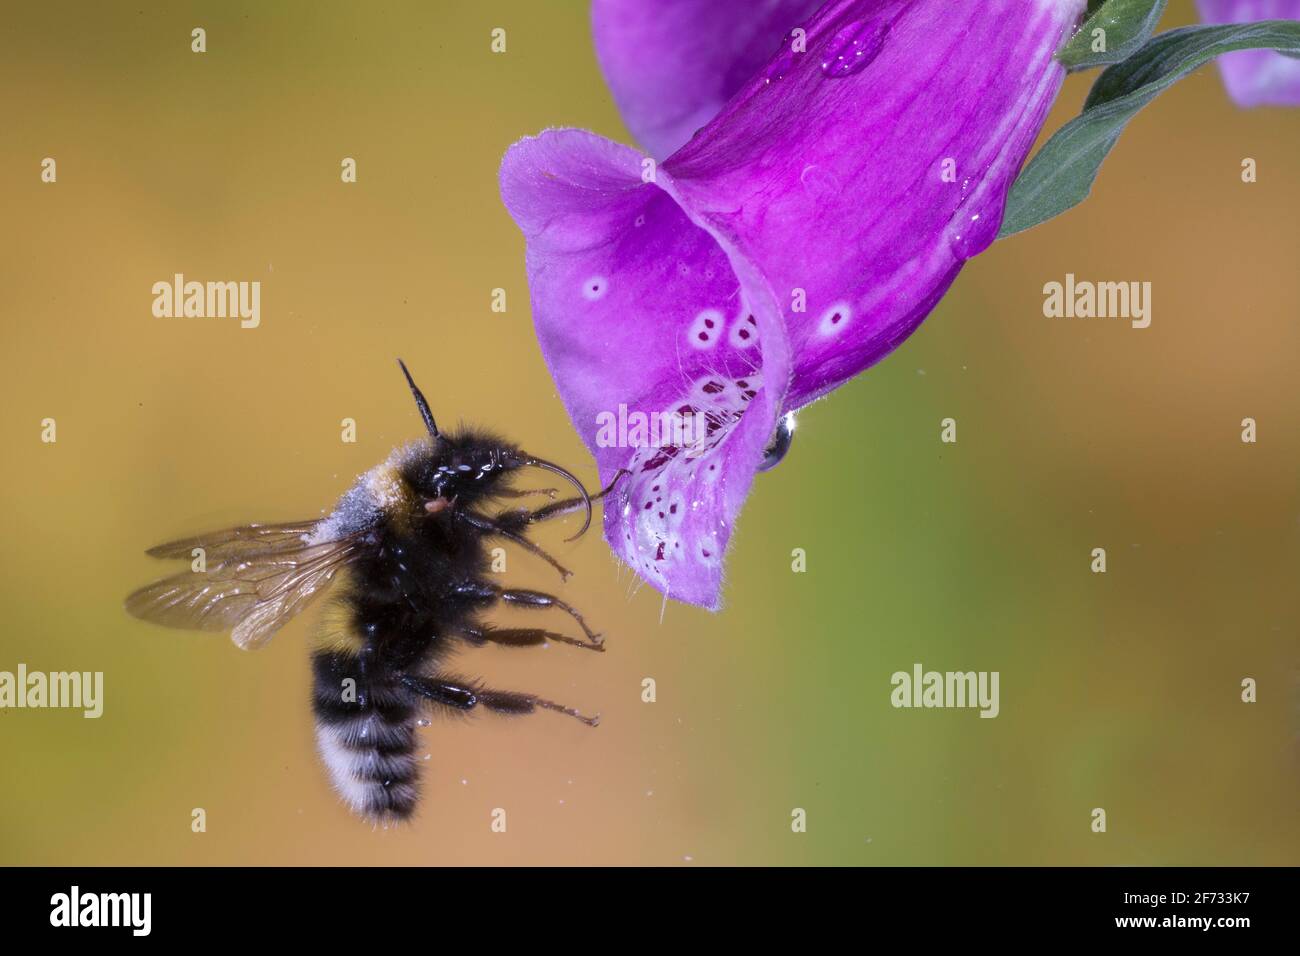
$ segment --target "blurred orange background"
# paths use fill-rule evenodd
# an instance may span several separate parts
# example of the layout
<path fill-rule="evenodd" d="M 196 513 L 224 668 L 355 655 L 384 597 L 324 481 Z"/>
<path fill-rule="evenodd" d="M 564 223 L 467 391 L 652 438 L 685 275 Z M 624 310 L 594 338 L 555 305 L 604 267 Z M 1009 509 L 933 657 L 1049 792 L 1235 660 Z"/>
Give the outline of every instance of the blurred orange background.
<path fill-rule="evenodd" d="M 126 617 L 124 594 L 166 570 L 142 551 L 165 539 L 242 521 L 311 518 L 420 425 L 393 360 L 405 357 L 441 419 L 485 422 L 595 483 L 595 469 L 563 412 L 531 331 L 521 238 L 497 197 L 497 163 L 511 141 L 549 126 L 576 125 L 628 141 L 596 65 L 584 3 L 251 3 L 21 4 L 0 37 L 0 173 L 5 467 L 0 669 L 104 671 L 105 713 L 0 709 L 0 864 L 686 864 L 1297 864 L 1300 625 L 1300 324 L 1297 320 L 1300 112 L 1234 109 L 1211 68 L 1179 84 L 1133 121 L 1084 205 L 975 259 L 921 330 L 886 362 L 805 413 L 789 459 L 757 482 L 734 541 L 723 613 L 670 604 L 617 565 L 597 533 L 564 545 L 565 529 L 547 528 L 540 539 L 578 573 L 562 590 L 609 638 L 604 656 L 566 648 L 467 651 L 459 669 L 604 714 L 596 731 L 552 716 L 433 723 L 422 813 L 413 825 L 378 832 L 350 817 L 331 792 L 312 750 L 306 616 L 254 654 L 217 635 L 167 631 Z M 889 676 L 912 667 L 1001 672 L 1001 716 L 891 708 Z M 180 272 L 197 280 L 260 280 L 262 324 L 153 318 L 151 286 Z M 1152 282 L 1153 325 L 1043 317 L 1043 283 L 1079 279 Z M 509 579 L 520 586 L 555 587 L 549 568 L 511 551 Z M 1047 130 L 1075 115 L 1095 73 L 1070 78 Z M 938 442 L 943 417 L 958 420 L 958 444 Z M 1108 573 L 1089 573 L 1092 548 L 1107 548 Z M 1108 833 L 1090 832 L 1092 807 L 1107 809 Z M 357 159 L 358 183 L 340 183 L 342 158 Z M 1240 703 L 1242 678 L 1258 681 L 1258 703 Z M 42 158 L 57 159 L 58 183 L 40 182 Z M 1258 161 L 1258 183 L 1241 183 L 1242 158 Z M 1258 420 L 1258 443 L 1239 440 L 1245 416 Z M 507 30 L 507 53 L 489 51 L 492 28 Z M 207 29 L 207 53 L 190 52 L 193 27 Z M 341 419 L 357 420 L 357 443 L 340 442 Z M 791 549 L 807 550 L 808 572 L 791 573 Z M 1188 21 L 1192 5 L 1176 3 L 1164 26 Z M 57 444 L 39 441 L 44 418 L 57 419 Z M 508 811 L 507 833 L 490 832 L 494 807 Z M 490 311 L 492 289 L 507 289 L 507 313 Z M 190 832 L 194 807 L 206 809 L 207 833 Z M 807 810 L 807 833 L 791 832 L 792 809 Z M 656 679 L 657 702 L 641 702 L 643 678 Z"/>

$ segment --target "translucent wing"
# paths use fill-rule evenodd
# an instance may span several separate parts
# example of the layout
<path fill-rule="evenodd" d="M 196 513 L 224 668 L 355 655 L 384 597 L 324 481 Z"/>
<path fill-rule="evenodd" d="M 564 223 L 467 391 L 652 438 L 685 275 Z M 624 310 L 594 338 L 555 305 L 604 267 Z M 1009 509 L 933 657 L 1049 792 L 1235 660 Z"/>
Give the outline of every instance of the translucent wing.
<path fill-rule="evenodd" d="M 191 570 L 160 580 L 131 594 L 125 602 L 128 612 L 142 619 L 172 627 L 231 632 L 232 640 L 244 650 L 259 647 L 330 585 L 336 573 L 358 554 L 359 546 L 356 536 L 310 545 L 305 542 L 314 525 L 310 522 L 287 525 L 250 525 L 173 542 L 151 549 L 149 553 L 161 557 L 190 557 L 194 547 L 205 549 L 206 570 L 198 572 Z"/>
<path fill-rule="evenodd" d="M 241 554 L 250 555 L 281 550 L 296 550 L 302 547 L 304 536 L 310 534 L 317 524 L 313 520 L 278 524 L 252 524 L 225 529 L 158 545 L 147 552 L 150 556 L 161 558 L 180 558 L 191 559 L 194 548 L 202 548 L 209 557 L 221 558 Z"/>

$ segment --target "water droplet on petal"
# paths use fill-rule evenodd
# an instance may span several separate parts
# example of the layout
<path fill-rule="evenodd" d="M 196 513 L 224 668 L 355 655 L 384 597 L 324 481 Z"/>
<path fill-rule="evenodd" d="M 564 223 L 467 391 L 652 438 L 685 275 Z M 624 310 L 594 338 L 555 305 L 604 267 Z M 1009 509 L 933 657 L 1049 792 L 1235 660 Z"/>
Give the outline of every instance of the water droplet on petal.
<path fill-rule="evenodd" d="M 821 52 L 821 71 L 827 78 L 842 78 L 856 73 L 874 60 L 879 53 L 889 30 L 889 24 L 876 20 L 856 21 L 838 31 Z"/>
<path fill-rule="evenodd" d="M 769 65 L 764 74 L 764 81 L 769 84 L 782 78 L 793 64 L 793 56 L 789 54 L 785 54 Z"/>
<path fill-rule="evenodd" d="M 763 75 L 764 82 L 769 84 L 782 78 L 793 68 L 797 54 L 792 50 L 793 40 L 793 32 L 785 37 L 775 57 L 764 70 Z"/>
<path fill-rule="evenodd" d="M 962 261 L 972 258 L 987 249 L 996 238 L 1000 223 L 999 218 L 983 212 L 973 211 L 968 213 L 959 213 L 948 228 L 948 241 L 950 249 L 955 257 Z"/>
<path fill-rule="evenodd" d="M 773 438 L 765 452 L 764 460 L 759 466 L 758 471 L 767 471 L 774 467 L 782 461 L 788 452 L 792 444 L 796 423 L 795 414 L 791 412 L 786 414 L 779 420 Z"/>

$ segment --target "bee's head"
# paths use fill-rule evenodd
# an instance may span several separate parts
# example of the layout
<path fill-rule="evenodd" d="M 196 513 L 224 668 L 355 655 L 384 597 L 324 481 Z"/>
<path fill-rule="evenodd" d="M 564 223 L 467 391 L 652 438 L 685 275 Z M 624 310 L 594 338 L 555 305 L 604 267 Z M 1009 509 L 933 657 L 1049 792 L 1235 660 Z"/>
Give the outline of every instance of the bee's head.
<path fill-rule="evenodd" d="M 509 473 L 520 467 L 524 456 L 517 450 L 487 434 L 463 429 L 458 433 L 442 433 L 431 437 L 430 452 L 421 457 L 411 477 L 416 491 L 426 499 L 465 500 L 490 495 L 507 481 Z"/>
<path fill-rule="evenodd" d="M 460 502 L 467 504 L 477 498 L 486 497 L 502 490 L 511 474 L 522 468 L 535 467 L 553 472 L 573 484 L 586 508 L 586 520 L 578 535 L 584 533 L 590 525 L 592 509 L 589 495 L 577 478 L 564 468 L 530 454 L 496 437 L 482 432 L 467 430 L 454 434 L 440 432 L 427 403 L 403 362 L 398 360 L 430 436 L 430 455 L 421 457 L 408 474 L 408 478 L 417 494 L 423 497 L 425 511 L 435 515 Z"/>

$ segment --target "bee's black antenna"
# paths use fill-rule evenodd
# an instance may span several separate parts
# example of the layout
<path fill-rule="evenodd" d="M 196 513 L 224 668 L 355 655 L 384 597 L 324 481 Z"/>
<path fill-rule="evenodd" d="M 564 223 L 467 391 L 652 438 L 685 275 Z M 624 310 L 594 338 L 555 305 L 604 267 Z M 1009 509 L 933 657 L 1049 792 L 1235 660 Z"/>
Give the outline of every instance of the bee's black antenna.
<path fill-rule="evenodd" d="M 580 481 L 571 473 L 565 469 L 548 461 L 531 456 L 527 456 L 524 462 L 525 466 L 535 466 L 552 472 L 564 478 L 574 485 L 580 496 L 582 502 L 585 507 L 585 520 L 581 529 L 568 540 L 572 541 L 584 534 L 590 526 L 592 518 L 592 504 L 590 496 Z"/>
<path fill-rule="evenodd" d="M 441 437 L 427 402 L 421 391 L 414 382 L 412 377 L 404 362 L 399 357 L 398 362 L 405 376 L 415 401 L 426 426 L 431 436 L 436 441 Z"/>

